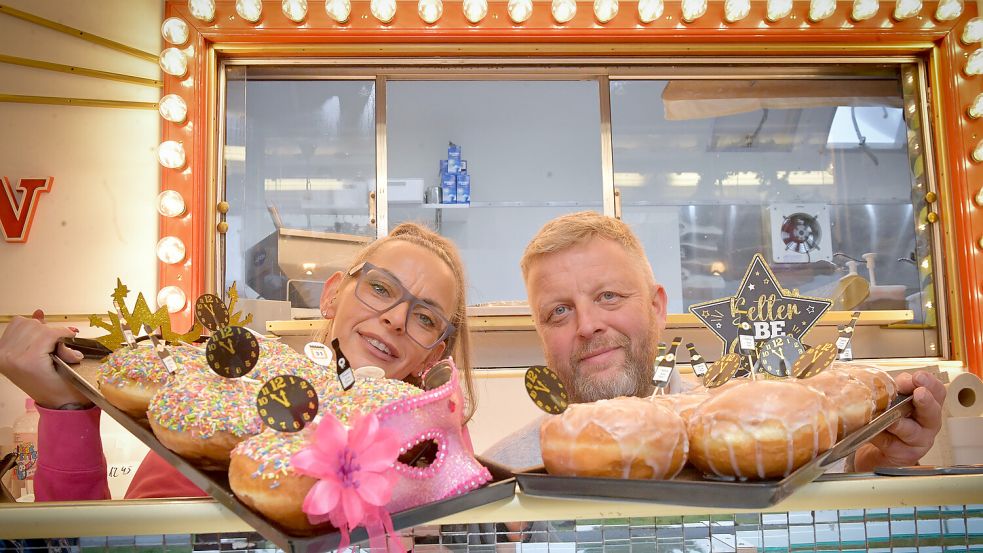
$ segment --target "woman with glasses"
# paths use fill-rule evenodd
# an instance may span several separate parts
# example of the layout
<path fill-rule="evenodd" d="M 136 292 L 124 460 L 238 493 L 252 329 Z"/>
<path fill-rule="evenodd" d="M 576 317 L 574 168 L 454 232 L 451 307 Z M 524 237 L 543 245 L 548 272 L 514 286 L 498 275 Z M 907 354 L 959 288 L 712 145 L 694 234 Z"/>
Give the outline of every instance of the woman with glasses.
<path fill-rule="evenodd" d="M 374 366 L 381 368 L 389 378 L 401 379 L 419 385 L 421 375 L 437 361 L 451 355 L 463 376 L 468 419 L 473 411 L 473 400 L 463 265 L 454 244 L 420 225 L 407 223 L 397 226 L 389 235 L 372 243 L 359 254 L 348 271 L 333 274 L 324 285 L 320 307 L 327 322 L 318 337 L 325 344 L 337 339 L 341 349 L 353 367 Z M 73 336 L 76 331 L 45 326 L 40 311 L 34 319 L 15 318 L 0 337 L 0 372 L 36 400 L 41 416 L 35 492 L 37 501 L 110 499 L 106 467 L 99 431 L 99 411 L 55 372 L 49 354 L 55 352 L 67 362 L 78 363 L 83 356 L 57 342 L 59 338 Z M 152 451 L 142 462 L 127 491 L 126 498 L 189 497 L 206 495 Z"/>

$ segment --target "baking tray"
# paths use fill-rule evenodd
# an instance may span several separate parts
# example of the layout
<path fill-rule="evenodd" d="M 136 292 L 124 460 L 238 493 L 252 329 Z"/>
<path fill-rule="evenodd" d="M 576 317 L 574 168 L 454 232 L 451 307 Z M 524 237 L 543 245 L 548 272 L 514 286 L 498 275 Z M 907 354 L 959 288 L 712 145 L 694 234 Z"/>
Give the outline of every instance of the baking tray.
<path fill-rule="evenodd" d="M 691 506 L 758 509 L 772 506 L 789 496 L 799 488 L 821 476 L 835 462 L 847 456 L 897 420 L 908 415 L 913 407 L 911 395 L 898 396 L 888 409 L 868 424 L 845 437 L 824 453 L 780 480 L 741 482 L 704 479 L 697 469 L 688 466 L 674 480 L 646 480 L 572 477 L 548 475 L 542 467 L 515 474 L 522 492 L 529 495 L 559 497 L 639 501 Z"/>
<path fill-rule="evenodd" d="M 161 444 L 154 435 L 146 419 L 135 419 L 113 406 L 96 388 L 96 372 L 100 363 L 86 358 L 81 364 L 70 366 L 53 354 L 56 371 L 70 382 L 95 404 L 195 484 L 281 549 L 288 552 L 313 553 L 335 549 L 340 541 L 341 535 L 336 531 L 312 535 L 293 535 L 240 502 L 231 490 L 226 471 L 207 471 L 196 468 Z M 393 528 L 398 530 L 420 525 L 430 521 L 497 501 L 513 498 L 516 480 L 509 471 L 492 463 L 482 461 L 492 474 L 493 480 L 486 486 L 459 496 L 409 509 L 392 514 Z M 353 545 L 368 539 L 365 528 L 359 526 L 349 534 Z"/>

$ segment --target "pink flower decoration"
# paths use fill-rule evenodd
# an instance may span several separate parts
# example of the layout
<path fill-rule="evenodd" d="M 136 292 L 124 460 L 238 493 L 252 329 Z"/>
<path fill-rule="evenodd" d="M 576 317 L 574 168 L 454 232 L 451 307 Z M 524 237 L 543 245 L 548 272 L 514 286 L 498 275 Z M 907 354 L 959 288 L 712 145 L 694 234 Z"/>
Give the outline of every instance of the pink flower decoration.
<path fill-rule="evenodd" d="M 310 444 L 291 458 L 294 471 L 318 479 L 305 498 L 302 508 L 313 525 L 329 521 L 343 532 L 344 545 L 340 545 L 339 550 L 347 546 L 348 530 L 361 524 L 369 528 L 392 527 L 385 505 L 390 501 L 392 490 L 397 478 L 393 465 L 399 455 L 399 441 L 394 431 L 382 428 L 374 413 L 352 419 L 352 428 L 348 431 L 334 416 L 326 415 L 315 430 Z"/>

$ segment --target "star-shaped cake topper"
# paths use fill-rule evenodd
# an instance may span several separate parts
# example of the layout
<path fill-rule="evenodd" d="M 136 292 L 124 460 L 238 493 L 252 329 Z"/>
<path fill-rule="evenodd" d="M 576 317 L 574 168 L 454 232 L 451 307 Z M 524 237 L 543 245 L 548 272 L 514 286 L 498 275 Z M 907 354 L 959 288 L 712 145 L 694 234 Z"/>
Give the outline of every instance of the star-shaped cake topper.
<path fill-rule="evenodd" d="M 751 323 L 756 341 L 764 341 L 776 336 L 792 336 L 800 341 L 832 304 L 829 300 L 800 296 L 782 289 L 777 279 L 760 254 L 755 254 L 735 296 L 693 305 L 689 310 L 725 343 L 723 353 L 738 352 L 738 331 L 742 316 Z"/>

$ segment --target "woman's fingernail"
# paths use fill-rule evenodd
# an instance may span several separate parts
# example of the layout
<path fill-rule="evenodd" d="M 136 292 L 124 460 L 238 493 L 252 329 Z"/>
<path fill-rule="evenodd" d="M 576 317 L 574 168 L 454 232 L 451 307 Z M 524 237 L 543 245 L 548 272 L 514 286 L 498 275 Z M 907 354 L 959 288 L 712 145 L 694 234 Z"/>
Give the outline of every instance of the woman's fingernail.
<path fill-rule="evenodd" d="M 79 329 L 75 327 L 69 326 L 68 329 L 77 334 L 79 331 Z"/>

